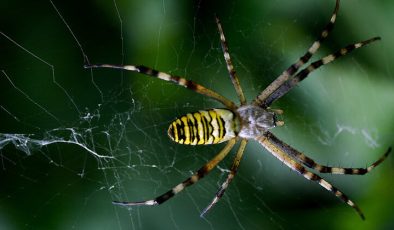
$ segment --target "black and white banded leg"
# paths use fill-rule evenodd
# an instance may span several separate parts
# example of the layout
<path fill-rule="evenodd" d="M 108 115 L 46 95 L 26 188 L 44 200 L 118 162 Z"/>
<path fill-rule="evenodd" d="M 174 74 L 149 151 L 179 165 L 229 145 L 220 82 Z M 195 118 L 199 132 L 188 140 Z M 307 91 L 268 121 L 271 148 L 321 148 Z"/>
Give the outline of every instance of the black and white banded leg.
<path fill-rule="evenodd" d="M 328 182 L 312 172 L 307 168 L 323 173 L 362 175 L 368 173 L 385 160 L 391 151 L 391 147 L 375 162 L 366 168 L 346 168 L 326 166 L 318 163 L 275 137 L 268 129 L 283 125 L 283 121 L 276 120 L 274 114 L 281 114 L 282 110 L 271 109 L 270 105 L 289 91 L 312 72 L 318 68 L 333 61 L 338 58 L 354 50 L 381 38 L 377 37 L 348 46 L 313 63 L 306 67 L 302 68 L 311 58 L 315 54 L 334 26 L 339 8 L 340 0 L 336 0 L 336 4 L 330 20 L 319 36 L 303 56 L 290 66 L 256 97 L 252 104 L 247 105 L 245 97 L 231 59 L 227 43 L 220 20 L 216 17 L 216 21 L 223 53 L 229 75 L 241 104 L 241 107 L 214 91 L 194 82 L 181 77 L 158 71 L 142 65 L 86 65 L 85 68 L 111 68 L 132 71 L 170 82 L 214 99 L 223 104 L 227 109 L 202 110 L 196 113 L 198 116 L 188 114 L 177 119 L 171 124 L 168 133 L 173 140 L 180 144 L 211 144 L 215 142 L 209 140 L 216 139 L 215 143 L 221 141 L 228 141 L 224 148 L 212 159 L 190 177 L 163 194 L 153 199 L 138 202 L 114 201 L 114 204 L 125 206 L 152 205 L 158 205 L 168 200 L 189 186 L 194 184 L 204 177 L 226 157 L 238 140 L 242 140 L 234 158 L 230 172 L 211 202 L 202 212 L 201 217 L 219 201 L 236 174 L 246 146 L 248 139 L 255 139 L 273 155 L 287 166 L 309 180 L 314 181 L 350 206 L 364 219 L 364 215 L 358 206 L 342 192 Z M 200 137 L 201 143 L 197 138 L 195 142 L 189 141 L 196 136 Z M 250 113 L 240 114 L 244 110 L 251 111 Z M 206 125 L 206 120 L 210 120 L 211 125 Z M 179 121 L 183 126 L 175 125 Z"/>
<path fill-rule="evenodd" d="M 201 179 L 206 175 L 220 162 L 226 157 L 235 144 L 238 138 L 234 138 L 229 140 L 225 147 L 212 159 L 202 167 L 190 177 L 181 183 L 177 185 L 170 190 L 154 199 L 150 200 L 133 202 L 123 201 L 113 201 L 113 204 L 125 206 L 139 206 L 143 205 L 147 206 L 158 205 L 163 203 L 171 198 L 178 193 L 182 191 L 187 187 L 194 184 Z"/>
<path fill-rule="evenodd" d="M 99 64 L 92 65 L 85 65 L 84 68 L 104 68 L 119 69 L 136 72 L 143 74 L 176 84 L 184 87 L 198 93 L 212 98 L 218 101 L 224 105 L 228 108 L 233 109 L 237 107 L 233 102 L 216 92 L 199 84 L 181 77 L 168 74 L 168 73 L 158 71 L 154 69 L 141 65 L 136 66 L 134 65 L 121 65 Z"/>
<path fill-rule="evenodd" d="M 344 56 L 348 54 L 354 50 L 360 48 L 373 42 L 382 39 L 379 37 L 375 37 L 364 41 L 349 45 L 331 54 L 324 57 L 323 58 L 312 63 L 304 69 L 297 73 L 294 77 L 287 81 L 283 84 L 265 99 L 265 105 L 268 106 L 272 104 L 272 103 L 280 98 L 296 86 L 299 82 L 303 80 L 311 73 L 315 70 L 324 65 L 328 64 L 333 61 L 340 57 Z"/>
<path fill-rule="evenodd" d="M 260 137 L 256 137 L 255 140 L 256 140 L 275 157 L 282 162 L 287 166 L 293 170 L 297 172 L 305 178 L 309 180 L 317 182 L 321 186 L 332 193 L 338 198 L 353 208 L 359 215 L 364 221 L 365 217 L 363 213 L 356 203 L 349 199 L 347 195 L 319 176 L 311 172 L 299 163 L 293 159 L 275 143 L 274 144 L 271 140 L 264 136 Z"/>
<path fill-rule="evenodd" d="M 387 158 L 391 151 L 391 147 L 389 147 L 383 155 L 376 161 L 367 167 L 363 168 L 352 168 L 334 167 L 322 165 L 316 162 L 312 159 L 282 141 L 275 136 L 271 132 L 267 132 L 265 135 L 266 138 L 279 149 L 295 159 L 305 166 L 312 169 L 316 170 L 318 172 L 322 173 L 343 174 L 358 175 L 362 175 L 366 174 L 370 172 Z"/>
<path fill-rule="evenodd" d="M 225 190 L 226 190 L 236 174 L 246 146 L 248 141 L 249 140 L 243 139 L 241 142 L 235 158 L 234 158 L 232 166 L 228 175 L 226 179 L 221 186 L 217 192 L 214 198 L 208 206 L 204 209 L 200 215 L 202 217 L 219 201 L 224 194 Z"/>
<path fill-rule="evenodd" d="M 319 38 L 313 42 L 313 43 L 306 53 L 301 57 L 293 64 L 289 67 L 266 88 L 256 97 L 253 103 L 264 107 L 268 107 L 266 100 L 269 96 L 291 77 L 291 76 L 297 72 L 299 68 L 309 61 L 311 57 L 315 54 L 320 47 L 321 43 L 328 37 L 329 32 L 333 29 L 337 17 L 338 9 L 339 11 L 340 0 L 336 0 L 336 5 L 333 12 L 329 22 L 326 26 L 321 33 Z"/>
<path fill-rule="evenodd" d="M 227 69 L 229 73 L 230 77 L 239 99 L 241 103 L 241 105 L 245 105 L 246 104 L 246 100 L 242 89 L 236 72 L 232 63 L 228 48 L 227 41 L 226 41 L 222 26 L 218 17 L 217 16 L 215 17 L 218 30 L 220 37 L 221 44 L 223 53 L 226 63 Z"/>

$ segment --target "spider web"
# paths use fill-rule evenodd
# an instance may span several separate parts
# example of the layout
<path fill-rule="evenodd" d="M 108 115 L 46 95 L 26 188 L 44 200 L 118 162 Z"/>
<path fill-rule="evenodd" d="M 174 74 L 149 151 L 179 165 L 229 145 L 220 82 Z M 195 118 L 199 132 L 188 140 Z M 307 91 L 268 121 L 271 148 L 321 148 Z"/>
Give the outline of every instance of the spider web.
<path fill-rule="evenodd" d="M 392 213 L 394 187 L 391 178 L 394 172 L 391 158 L 368 176 L 323 176 L 340 188 L 361 206 L 369 222 L 362 222 L 352 210 L 315 184 L 304 180 L 272 157 L 252 140 L 248 146 L 238 174 L 220 202 L 203 218 L 198 217 L 227 175 L 232 155 L 206 178 L 162 205 L 155 207 L 134 207 L 129 209 L 112 205 L 111 200 L 135 201 L 154 198 L 188 177 L 217 153 L 224 145 L 190 147 L 173 144 L 166 135 L 167 126 L 174 118 L 193 111 L 221 106 L 216 102 L 174 85 L 134 73 L 105 69 L 87 70 L 82 67 L 85 63 L 142 64 L 198 82 L 236 101 L 235 92 L 228 77 L 213 16 L 216 12 L 222 21 L 232 57 L 248 100 L 252 99 L 306 50 L 329 19 L 334 4 L 321 1 L 231 1 L 215 2 L 197 1 L 192 3 L 171 1 L 103 1 L 99 2 L 53 1 L 34 2 L 7 0 L 1 12 L 0 65 L 0 158 L 1 162 L 0 209 L 0 229 L 7 229 L 237 229 L 279 229 L 312 227 L 322 225 L 328 228 L 388 228 L 394 225 Z M 319 70 L 273 106 L 284 110 L 285 126 L 273 131 L 278 137 L 322 163 L 338 166 L 362 167 L 374 161 L 392 144 L 394 103 L 393 71 L 391 63 L 394 46 L 390 42 L 394 36 L 390 27 L 392 4 L 375 4 L 354 0 L 342 3 L 337 25 L 317 55 L 322 56 L 350 43 L 378 35 L 383 36 L 383 41 L 362 49 Z M 351 10 L 354 4 L 359 8 Z"/>

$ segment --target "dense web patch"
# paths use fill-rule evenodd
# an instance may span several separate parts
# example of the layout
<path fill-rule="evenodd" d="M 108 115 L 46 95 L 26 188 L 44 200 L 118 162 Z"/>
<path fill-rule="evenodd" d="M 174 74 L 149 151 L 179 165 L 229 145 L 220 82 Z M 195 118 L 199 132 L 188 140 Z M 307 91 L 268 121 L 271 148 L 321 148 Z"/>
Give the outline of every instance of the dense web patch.
<path fill-rule="evenodd" d="M 36 10 L 16 11 L 17 3 L 10 4 L 3 15 L 9 20 L 0 31 L 1 48 L 0 153 L 1 170 L 0 209 L 4 214 L 0 219 L 0 228 L 10 229 L 27 228 L 135 229 L 164 228 L 168 229 L 203 228 L 219 229 L 284 228 L 321 224 L 334 227 L 343 219 L 345 223 L 359 224 L 357 216 L 316 185 L 304 181 L 274 159 L 255 143 L 249 146 L 237 177 L 220 203 L 204 218 L 198 217 L 227 175 L 232 156 L 208 177 L 176 198 L 159 207 L 122 208 L 111 205 L 112 200 L 140 200 L 153 198 L 187 177 L 215 154 L 222 146 L 182 147 L 171 142 L 166 133 L 170 121 L 188 112 L 216 107 L 217 103 L 181 88 L 136 74 L 110 70 L 84 70 L 83 65 L 87 63 L 142 64 L 191 79 L 234 99 L 236 94 L 227 75 L 214 20 L 214 12 L 221 17 L 231 53 L 248 101 L 252 99 L 290 63 L 294 62 L 311 43 L 328 19 L 333 3 L 308 1 L 301 4 L 284 1 L 269 1 L 262 3 L 235 1 L 212 4 L 201 1 L 194 4 L 179 4 L 172 1 L 148 2 L 130 2 L 109 1 L 100 5 L 53 2 L 40 3 Z M 384 34 L 385 29 L 366 26 L 361 11 L 370 9 L 369 5 L 357 1 L 361 12 L 351 12 L 352 3 L 344 3 L 338 17 L 338 25 L 320 52 L 322 56 L 352 41 L 377 35 L 383 38 L 382 44 L 365 49 L 320 70 L 273 106 L 284 110 L 285 127 L 273 131 L 288 143 L 325 163 L 336 166 L 365 166 L 372 162 L 392 141 L 393 122 L 388 115 L 394 112 L 393 78 L 389 61 L 392 52 L 385 51 L 391 34 Z M 378 225 L 374 207 L 378 206 L 381 214 L 388 210 L 394 188 L 388 179 L 393 173 L 391 161 L 367 177 L 328 178 L 359 201 L 371 224 Z M 371 16 L 368 22 L 379 25 Z M 334 215 L 336 222 L 329 221 Z"/>

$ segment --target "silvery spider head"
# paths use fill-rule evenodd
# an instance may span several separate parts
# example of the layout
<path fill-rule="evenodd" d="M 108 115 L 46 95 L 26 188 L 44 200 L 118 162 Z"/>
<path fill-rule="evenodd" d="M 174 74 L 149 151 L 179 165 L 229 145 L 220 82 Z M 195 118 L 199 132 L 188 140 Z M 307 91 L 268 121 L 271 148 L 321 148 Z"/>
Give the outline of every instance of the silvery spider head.
<path fill-rule="evenodd" d="M 237 109 L 237 111 L 241 120 L 241 126 L 238 136 L 245 138 L 254 138 L 263 134 L 270 129 L 276 127 L 276 116 L 274 112 L 267 111 L 267 110 L 257 106 L 249 105 L 247 106 L 243 106 Z"/>

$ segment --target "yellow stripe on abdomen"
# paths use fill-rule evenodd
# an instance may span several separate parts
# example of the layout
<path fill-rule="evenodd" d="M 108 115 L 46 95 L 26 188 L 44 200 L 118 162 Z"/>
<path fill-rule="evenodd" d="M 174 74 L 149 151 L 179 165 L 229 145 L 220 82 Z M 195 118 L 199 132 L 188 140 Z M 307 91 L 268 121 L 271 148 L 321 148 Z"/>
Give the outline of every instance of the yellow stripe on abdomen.
<path fill-rule="evenodd" d="M 193 113 L 189 113 L 173 121 L 168 130 L 168 134 L 172 140 L 180 144 L 195 145 L 204 145 L 220 143 L 235 137 L 239 130 L 239 123 L 238 118 L 234 115 L 232 111 L 225 109 L 212 109 L 210 110 L 204 110 Z"/>

